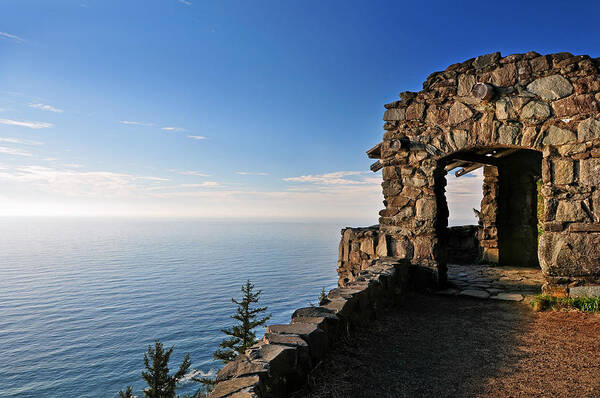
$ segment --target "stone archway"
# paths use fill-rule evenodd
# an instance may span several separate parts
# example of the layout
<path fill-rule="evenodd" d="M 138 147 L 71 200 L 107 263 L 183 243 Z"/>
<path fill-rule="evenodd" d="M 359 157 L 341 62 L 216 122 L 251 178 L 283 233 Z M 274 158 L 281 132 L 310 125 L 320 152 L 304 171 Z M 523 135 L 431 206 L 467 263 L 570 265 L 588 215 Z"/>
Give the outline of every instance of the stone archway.
<path fill-rule="evenodd" d="M 539 183 L 541 179 L 541 152 L 523 148 L 485 147 L 466 151 L 458 151 L 441 158 L 438 162 L 438 168 L 446 173 L 446 181 L 452 178 L 449 171 L 459 169 L 454 173 L 455 177 L 461 177 L 480 168 L 484 169 L 484 178 L 482 186 L 483 195 L 478 216 L 479 225 L 477 233 L 473 237 L 480 249 L 476 260 L 485 263 L 514 266 L 539 267 L 538 254 L 539 222 Z M 440 239 L 440 250 L 445 250 L 450 245 L 447 240 L 452 240 L 454 230 L 446 230 L 448 213 L 443 186 L 435 190 L 437 196 L 437 211 L 436 218 L 439 225 L 436 230 L 440 232 L 448 231 L 450 236 Z M 436 183 L 445 186 L 447 182 L 440 180 Z M 455 261 L 452 256 L 448 256 L 449 261 Z"/>
<path fill-rule="evenodd" d="M 444 224 L 440 217 L 447 211 L 439 198 L 444 185 L 444 174 L 438 163 L 452 153 L 472 153 L 480 148 L 528 149 L 542 154 L 541 169 L 544 210 L 538 255 L 541 268 L 550 285 L 572 283 L 600 283 L 600 182 L 600 118 L 598 102 L 600 96 L 599 59 L 565 53 L 542 55 L 532 52 L 503 57 L 498 53 L 484 55 L 449 67 L 444 71 L 430 74 L 419 93 L 405 92 L 400 94 L 401 100 L 386 105 L 383 141 L 367 153 L 378 160 L 371 168 L 375 171 L 383 168 L 383 189 L 385 209 L 381 211 L 379 234 L 386 241 L 386 254 L 406 259 L 430 272 L 438 284 L 444 284 L 446 276 L 444 250 Z M 477 158 L 470 161 L 477 165 Z"/>

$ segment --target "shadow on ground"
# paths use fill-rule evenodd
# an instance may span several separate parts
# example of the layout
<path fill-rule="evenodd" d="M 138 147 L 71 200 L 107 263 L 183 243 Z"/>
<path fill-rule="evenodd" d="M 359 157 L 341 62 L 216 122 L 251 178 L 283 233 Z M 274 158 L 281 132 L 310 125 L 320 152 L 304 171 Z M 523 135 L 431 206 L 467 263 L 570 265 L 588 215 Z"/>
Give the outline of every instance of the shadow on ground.
<path fill-rule="evenodd" d="M 355 331 L 351 337 L 337 346 L 329 357 L 314 371 L 310 387 L 295 396 L 309 398 L 372 397 L 600 397 L 600 316 L 577 313 L 533 313 L 525 303 L 520 303 L 415 294 L 408 298 L 403 306 L 371 324 L 368 328 Z"/>

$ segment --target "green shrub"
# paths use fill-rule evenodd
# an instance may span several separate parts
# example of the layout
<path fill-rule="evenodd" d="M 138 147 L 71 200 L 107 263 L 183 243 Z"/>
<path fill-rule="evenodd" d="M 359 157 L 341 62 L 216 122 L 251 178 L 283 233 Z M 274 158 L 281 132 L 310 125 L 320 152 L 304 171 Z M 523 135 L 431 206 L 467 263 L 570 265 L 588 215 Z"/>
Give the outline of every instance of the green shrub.
<path fill-rule="evenodd" d="M 535 311 L 558 310 L 565 310 L 576 309 L 583 312 L 592 312 L 590 313 L 600 312 L 600 297 L 558 297 L 541 294 L 533 298 L 530 303 Z"/>

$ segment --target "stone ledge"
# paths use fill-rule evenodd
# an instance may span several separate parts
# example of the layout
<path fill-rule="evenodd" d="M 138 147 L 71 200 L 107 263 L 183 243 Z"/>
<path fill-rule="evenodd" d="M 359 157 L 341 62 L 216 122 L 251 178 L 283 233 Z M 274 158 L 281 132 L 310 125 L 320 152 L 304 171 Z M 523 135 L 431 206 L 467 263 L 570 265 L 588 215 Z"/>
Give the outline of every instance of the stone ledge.
<path fill-rule="evenodd" d="M 306 381 L 309 373 L 328 352 L 332 344 L 337 341 L 353 327 L 367 323 L 383 309 L 397 303 L 406 292 L 409 281 L 409 274 L 413 267 L 408 261 L 386 257 L 373 262 L 372 266 L 361 271 L 353 280 L 349 281 L 342 287 L 331 290 L 321 306 L 301 308 L 294 312 L 289 324 L 268 326 L 263 340 L 235 359 L 218 372 L 216 385 L 209 398 L 282 398 L 299 389 Z"/>

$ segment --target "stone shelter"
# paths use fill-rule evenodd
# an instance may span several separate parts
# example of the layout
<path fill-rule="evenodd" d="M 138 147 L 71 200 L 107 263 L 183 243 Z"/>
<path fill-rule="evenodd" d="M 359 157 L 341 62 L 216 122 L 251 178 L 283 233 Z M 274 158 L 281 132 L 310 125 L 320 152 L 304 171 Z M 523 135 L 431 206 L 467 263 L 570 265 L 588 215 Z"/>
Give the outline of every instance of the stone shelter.
<path fill-rule="evenodd" d="M 423 269 L 433 283 L 441 286 L 446 282 L 450 235 L 445 189 L 447 172 L 458 169 L 455 175 L 460 176 L 482 167 L 484 176 L 483 193 L 476 240 L 480 250 L 478 261 L 503 265 L 540 266 L 547 282 L 545 289 L 566 289 L 570 286 L 600 284 L 600 59 L 563 53 L 546 55 L 530 52 L 502 57 L 500 53 L 487 54 L 450 66 L 444 71 L 430 74 L 420 92 L 401 92 L 400 100 L 385 105 L 383 140 L 367 152 L 368 157 L 378 160 L 370 167 L 374 171 L 382 170 L 385 209 L 380 211 L 379 227 L 343 230 L 338 269 L 341 285 L 366 267 L 374 259 L 388 256 L 407 260 Z"/>
<path fill-rule="evenodd" d="M 455 268 L 458 261 L 493 263 L 500 265 L 540 267 L 546 282 L 544 289 L 554 294 L 600 294 L 600 59 L 563 53 L 544 55 L 531 52 L 501 57 L 500 53 L 487 54 L 449 67 L 428 77 L 421 92 L 402 92 L 400 100 L 386 105 L 383 141 L 367 151 L 368 156 L 378 160 L 370 167 L 374 171 L 382 170 L 385 209 L 380 211 L 379 225 L 363 228 L 344 228 L 339 248 L 338 285 L 318 305 L 295 310 L 289 324 L 269 325 L 262 340 L 219 371 L 211 398 L 240 397 L 286 397 L 303 385 L 336 341 L 345 338 L 352 327 L 366 324 L 383 310 L 402 301 L 406 292 L 421 285 L 439 287 L 447 284 L 448 264 Z M 483 166 L 483 196 L 478 225 L 448 228 L 449 211 L 445 195 L 446 177 L 449 171 L 460 177 Z M 520 294 L 495 292 L 494 298 L 515 301 L 524 299 Z M 492 288 L 471 292 L 469 296 L 483 298 L 490 297 Z M 495 272 L 505 267 L 482 267 L 469 265 L 476 273 L 485 268 Z M 518 268 L 523 274 L 532 271 Z"/>

